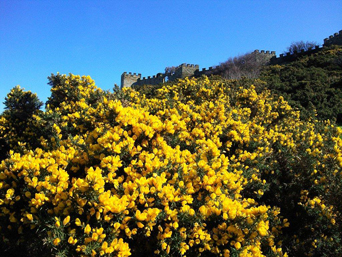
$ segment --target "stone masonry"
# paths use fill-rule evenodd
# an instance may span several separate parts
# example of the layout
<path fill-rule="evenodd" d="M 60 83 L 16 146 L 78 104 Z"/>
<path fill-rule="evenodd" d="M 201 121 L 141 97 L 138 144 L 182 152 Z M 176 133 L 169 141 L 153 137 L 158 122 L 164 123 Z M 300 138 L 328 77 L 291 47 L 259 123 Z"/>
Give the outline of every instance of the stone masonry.
<path fill-rule="evenodd" d="M 178 66 L 177 66 L 173 74 L 167 73 L 159 73 L 153 76 L 143 77 L 142 79 L 141 74 L 131 73 L 124 72 L 121 76 L 121 88 L 126 87 L 130 87 L 136 85 L 157 85 L 165 82 L 192 76 L 199 77 L 203 75 L 207 75 L 208 76 L 213 75 L 220 74 L 220 71 L 218 67 L 209 67 L 208 69 L 204 68 L 200 71 L 199 69 L 199 65 L 189 64 L 184 63 Z M 269 59 L 269 63 L 274 64 L 279 64 L 292 61 L 304 55 L 312 54 L 317 52 L 321 50 L 322 48 L 318 46 L 315 47 L 306 51 L 296 52 L 292 54 L 282 54 L 278 57 L 276 57 L 276 53 L 273 51 L 256 50 L 251 53 L 255 55 L 256 61 L 258 58 Z M 342 45 L 342 30 L 328 38 L 324 39 L 324 46 L 338 45 Z"/>

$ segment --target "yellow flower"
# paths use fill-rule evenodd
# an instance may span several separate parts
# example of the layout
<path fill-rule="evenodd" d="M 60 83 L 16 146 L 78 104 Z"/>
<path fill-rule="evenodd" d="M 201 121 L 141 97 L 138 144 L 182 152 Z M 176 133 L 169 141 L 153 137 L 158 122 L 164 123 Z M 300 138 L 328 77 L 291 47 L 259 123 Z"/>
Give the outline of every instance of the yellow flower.
<path fill-rule="evenodd" d="M 81 226 L 82 224 L 79 218 L 76 218 L 75 222 L 76 226 Z"/>
<path fill-rule="evenodd" d="M 31 214 L 27 214 L 26 216 L 30 222 L 31 221 L 33 220 L 33 215 Z"/>
<path fill-rule="evenodd" d="M 140 221 L 142 221 L 146 220 L 147 216 L 147 213 L 141 213 L 139 209 L 138 211 L 137 209 L 135 217 Z"/>
<path fill-rule="evenodd" d="M 77 243 L 77 239 L 74 239 L 71 235 L 68 239 L 68 243 L 74 245 Z"/>
<path fill-rule="evenodd" d="M 56 246 L 61 242 L 60 238 L 56 238 L 53 240 L 53 244 Z"/>
<path fill-rule="evenodd" d="M 70 220 L 70 216 L 68 216 L 63 220 L 63 224 L 64 226 L 68 224 Z"/>
<path fill-rule="evenodd" d="M 60 227 L 60 222 L 58 218 L 56 216 L 55 219 L 56 220 L 55 225 L 57 228 Z"/>
<path fill-rule="evenodd" d="M 89 224 L 87 224 L 84 230 L 85 235 L 86 234 L 89 234 L 91 230 L 91 228 Z"/>
<path fill-rule="evenodd" d="M 260 221 L 258 225 L 258 228 L 257 229 L 261 237 L 262 236 L 266 236 L 268 233 L 268 221 L 266 224 L 264 221 Z"/>

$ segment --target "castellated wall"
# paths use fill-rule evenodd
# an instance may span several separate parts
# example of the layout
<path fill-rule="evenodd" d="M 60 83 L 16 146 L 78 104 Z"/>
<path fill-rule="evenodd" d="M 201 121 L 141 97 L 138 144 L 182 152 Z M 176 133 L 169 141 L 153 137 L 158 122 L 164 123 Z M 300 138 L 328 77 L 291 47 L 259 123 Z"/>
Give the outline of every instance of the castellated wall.
<path fill-rule="evenodd" d="M 194 75 L 195 71 L 199 69 L 199 65 L 190 64 L 186 64 L 184 63 L 176 67 L 174 74 L 166 74 L 166 77 L 167 75 L 169 81 L 172 81 L 177 79 L 180 78 L 190 77 Z"/>
<path fill-rule="evenodd" d="M 335 33 L 334 35 L 329 36 L 329 38 L 324 39 L 324 46 L 338 45 L 342 45 L 342 30 L 340 30 L 339 33 Z"/>
<path fill-rule="evenodd" d="M 174 74 L 166 73 L 159 73 L 151 77 L 141 77 L 141 74 L 131 73 L 124 72 L 121 77 L 121 87 L 129 87 L 135 85 L 157 85 L 163 83 L 167 81 L 171 81 L 182 78 L 196 76 L 194 77 L 199 77 L 203 75 L 209 76 L 212 75 L 219 75 L 222 73 L 222 69 L 220 66 L 205 68 L 199 71 L 199 65 L 189 64 L 184 63 L 176 67 Z M 306 51 L 303 50 L 299 52 L 290 53 L 282 54 L 278 57 L 274 51 L 255 50 L 255 51 L 251 53 L 255 56 L 255 61 L 273 64 L 280 64 L 293 61 L 302 56 L 313 54 L 318 52 L 322 49 L 319 45 Z M 342 45 L 342 30 L 341 30 L 328 38 L 324 39 L 324 46 L 338 45 Z"/>
<path fill-rule="evenodd" d="M 281 64 L 283 63 L 295 61 L 298 58 L 306 55 L 310 55 L 319 52 L 322 48 L 318 45 L 306 51 L 304 50 L 299 51 L 301 52 L 294 51 L 294 53 L 291 53 L 289 52 L 285 54 L 280 54 L 279 57 L 277 57 L 275 56 L 270 59 L 270 64 L 274 65 L 275 64 Z"/>
<path fill-rule="evenodd" d="M 206 68 L 201 69 L 203 70 L 199 70 L 195 71 L 194 76 L 197 77 L 201 77 L 203 75 L 209 76 L 214 75 L 219 75 L 220 73 L 220 71 L 217 66 L 215 67 L 209 67 L 208 69 Z"/>
<path fill-rule="evenodd" d="M 158 73 L 158 74 L 151 77 L 151 76 L 141 78 L 141 74 L 130 73 L 124 72 L 121 77 L 121 88 L 124 87 L 128 87 L 138 85 L 157 85 L 163 83 L 167 81 L 172 81 L 177 79 L 180 78 L 190 77 L 194 75 L 195 71 L 199 69 L 199 65 L 187 64 L 184 63 L 176 67 L 175 71 L 173 74 L 167 73 Z"/>
<path fill-rule="evenodd" d="M 316 46 L 306 51 L 302 50 L 300 52 L 294 51 L 294 53 L 290 53 L 280 54 L 279 57 L 275 57 L 271 58 L 271 64 L 280 64 L 293 61 L 300 57 L 307 55 L 310 55 L 318 52 L 322 50 L 322 47 L 321 47 L 317 45 Z M 329 38 L 325 38 L 324 41 L 323 47 L 327 47 L 333 45 L 342 45 L 342 30 L 340 30 L 339 33 L 335 33 L 334 35 L 329 36 Z"/>
<path fill-rule="evenodd" d="M 276 56 L 276 52 L 274 51 L 267 51 L 263 50 L 259 51 L 260 50 L 256 50 L 251 54 L 253 54 L 256 61 L 259 62 L 263 62 L 268 61 L 272 58 Z"/>
<path fill-rule="evenodd" d="M 167 81 L 173 81 L 177 79 L 182 79 L 182 78 L 195 76 L 196 77 L 200 77 L 203 75 L 209 76 L 212 75 L 220 75 L 222 71 L 219 66 L 213 67 L 209 67 L 208 69 L 204 68 L 200 71 L 199 69 L 199 65 L 187 64 L 184 63 L 178 66 L 177 66 L 173 74 L 167 73 L 159 73 L 153 76 L 143 77 L 141 79 L 141 74 L 131 73 L 124 72 L 121 77 L 121 87 L 129 87 L 137 85 L 157 85 L 163 83 Z M 272 51 L 256 50 L 252 53 L 257 61 L 262 60 L 268 62 L 271 58 L 275 56 L 275 52 Z"/>
<path fill-rule="evenodd" d="M 133 75 L 130 71 L 129 73 L 125 72 L 121 75 L 121 88 L 124 87 L 129 87 L 133 84 L 137 82 L 137 80 L 141 78 L 141 74 L 139 74 L 133 73 Z"/>
<path fill-rule="evenodd" d="M 268 64 L 272 58 L 276 56 L 276 52 L 274 51 L 256 50 L 248 54 L 249 60 L 250 61 L 254 60 L 259 63 Z M 224 68 L 219 66 L 214 66 L 216 67 L 209 67 L 208 69 L 204 68 L 201 70 L 196 71 L 194 74 L 195 77 L 199 77 L 203 75 L 209 76 L 214 75 L 222 75 Z"/>
<path fill-rule="evenodd" d="M 140 78 L 134 83 L 132 84 L 135 85 L 157 85 L 165 82 L 165 74 L 159 73 L 158 74 L 151 77 L 151 76 Z"/>

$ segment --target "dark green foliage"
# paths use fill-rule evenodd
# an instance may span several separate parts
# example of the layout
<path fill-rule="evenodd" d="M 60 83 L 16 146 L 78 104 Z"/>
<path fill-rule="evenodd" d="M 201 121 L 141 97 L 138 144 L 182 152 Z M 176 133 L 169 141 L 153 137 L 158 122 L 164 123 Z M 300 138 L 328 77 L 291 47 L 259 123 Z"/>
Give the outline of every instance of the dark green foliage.
<path fill-rule="evenodd" d="M 20 121 L 24 121 L 31 117 L 36 111 L 40 109 L 43 104 L 38 98 L 37 96 L 29 91 L 25 92 L 20 86 L 15 86 L 6 97 L 4 102 L 5 108 L 5 113 L 8 113 L 11 117 L 12 119 L 16 119 Z"/>
<path fill-rule="evenodd" d="M 316 109 L 318 119 L 323 120 L 327 119 L 336 120 L 340 125 L 342 122 L 342 68 L 341 64 L 342 46 L 332 46 L 334 47 L 325 48 L 316 54 L 305 56 L 293 62 L 282 65 L 274 65 L 265 67 L 259 79 L 267 81 L 267 87 L 274 93 L 283 96 L 293 107 L 298 108 L 301 112 L 301 117 L 307 119 L 315 115 Z"/>
<path fill-rule="evenodd" d="M 36 146 L 37 141 L 36 138 L 32 137 L 32 133 L 31 129 L 33 120 L 32 119 L 33 115 L 38 113 L 39 110 L 43 104 L 38 98 L 37 96 L 29 91 L 25 91 L 19 86 L 15 86 L 7 95 L 4 103 L 5 107 L 5 111 L 0 115 L 0 160 L 5 159 L 10 149 L 20 151 L 21 147 L 20 148 L 19 142 L 29 145 L 25 146 L 28 148 Z"/>

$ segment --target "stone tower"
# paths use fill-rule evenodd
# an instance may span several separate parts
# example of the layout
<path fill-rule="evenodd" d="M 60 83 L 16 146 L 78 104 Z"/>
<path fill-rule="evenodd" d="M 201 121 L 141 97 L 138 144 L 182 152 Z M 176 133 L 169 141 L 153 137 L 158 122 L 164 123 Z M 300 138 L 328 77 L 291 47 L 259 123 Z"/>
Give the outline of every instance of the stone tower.
<path fill-rule="evenodd" d="M 141 79 L 141 74 L 139 74 L 128 72 L 130 73 L 124 72 L 121 76 L 121 88 L 126 87 L 130 87 L 130 86 L 138 81 L 138 79 Z"/>

